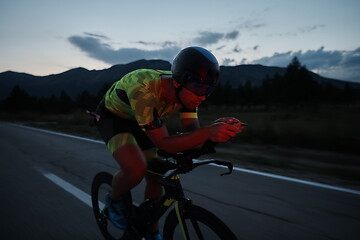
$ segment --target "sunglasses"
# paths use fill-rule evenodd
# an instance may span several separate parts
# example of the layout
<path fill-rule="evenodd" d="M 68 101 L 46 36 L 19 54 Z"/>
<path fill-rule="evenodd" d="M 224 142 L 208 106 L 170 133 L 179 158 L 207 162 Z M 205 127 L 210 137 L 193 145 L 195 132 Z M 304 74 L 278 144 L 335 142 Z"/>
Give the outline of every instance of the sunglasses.
<path fill-rule="evenodd" d="M 203 81 L 199 80 L 195 80 L 190 81 L 187 81 L 184 85 L 184 87 L 196 95 L 201 97 L 202 96 L 206 96 L 206 97 L 210 96 L 213 91 L 215 90 L 215 86 L 207 83 Z"/>

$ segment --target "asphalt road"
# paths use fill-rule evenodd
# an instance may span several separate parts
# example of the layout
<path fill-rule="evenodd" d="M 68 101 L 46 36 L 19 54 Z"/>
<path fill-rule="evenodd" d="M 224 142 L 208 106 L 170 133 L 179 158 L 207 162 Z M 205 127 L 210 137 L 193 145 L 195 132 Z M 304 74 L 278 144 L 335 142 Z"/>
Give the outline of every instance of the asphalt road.
<path fill-rule="evenodd" d="M 0 218 L 0 239 L 102 239 L 89 206 L 89 196 L 92 179 L 98 171 L 116 172 L 117 165 L 106 149 L 104 144 L 39 131 L 0 121 L 0 199 L 1 203 Z M 336 190 L 238 171 L 229 176 L 219 176 L 225 170 L 211 165 L 197 169 L 182 177 L 184 187 L 188 196 L 197 204 L 207 208 L 228 224 L 240 239 L 360 239 L 360 193 Z M 143 182 L 135 191 L 135 201 L 141 201 Z"/>

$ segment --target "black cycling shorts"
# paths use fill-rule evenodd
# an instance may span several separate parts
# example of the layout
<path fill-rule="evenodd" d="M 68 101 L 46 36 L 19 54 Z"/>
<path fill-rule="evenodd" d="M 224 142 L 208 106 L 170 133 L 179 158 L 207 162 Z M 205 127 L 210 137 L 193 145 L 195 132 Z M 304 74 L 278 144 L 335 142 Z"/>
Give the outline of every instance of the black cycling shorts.
<path fill-rule="evenodd" d="M 130 144 L 135 144 L 139 146 L 143 150 L 155 149 L 155 146 L 145 133 L 140 127 L 136 121 L 131 120 L 123 119 L 109 111 L 105 106 L 104 100 L 103 99 L 97 108 L 96 113 L 100 115 L 100 120 L 97 124 L 98 129 L 109 150 L 113 153 L 119 148 L 125 145 Z"/>

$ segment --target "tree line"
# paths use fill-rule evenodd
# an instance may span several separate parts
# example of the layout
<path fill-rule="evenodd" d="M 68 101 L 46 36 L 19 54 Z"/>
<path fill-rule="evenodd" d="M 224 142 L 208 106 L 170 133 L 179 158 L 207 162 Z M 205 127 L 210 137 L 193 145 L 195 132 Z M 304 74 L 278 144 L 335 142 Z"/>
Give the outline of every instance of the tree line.
<path fill-rule="evenodd" d="M 360 102 L 360 89 L 352 89 L 349 83 L 345 83 L 343 88 L 334 85 L 330 82 L 323 84 L 319 83 L 314 80 L 305 66 L 303 66 L 295 56 L 292 61 L 288 66 L 284 75 L 275 74 L 272 78 L 267 75 L 260 86 L 253 86 L 249 80 L 244 85 L 240 85 L 236 88 L 232 88 L 229 82 L 219 86 L 214 93 L 209 99 L 209 105 L 225 105 L 250 106 L 259 105 L 267 107 L 275 106 L 276 107 L 282 107 L 315 106 L 319 104 L 339 105 L 356 104 Z"/>
<path fill-rule="evenodd" d="M 31 96 L 22 88 L 20 86 L 16 85 L 13 89 L 8 97 L 4 100 L 0 102 L 0 109 L 6 112 L 13 113 L 25 111 L 29 111 L 43 113 L 62 113 L 66 114 L 71 113 L 78 109 L 82 109 L 95 110 L 96 106 L 101 100 L 106 91 L 109 86 L 105 84 L 98 94 L 91 94 L 89 91 L 85 90 L 74 99 L 69 96 L 65 91 L 62 91 L 59 96 L 52 95 L 51 97 L 43 97 L 39 98 Z"/>
<path fill-rule="evenodd" d="M 320 104 L 356 104 L 360 102 L 360 89 L 352 89 L 348 83 L 342 88 L 335 86 L 330 83 L 324 85 L 317 82 L 312 78 L 305 66 L 302 66 L 296 56 L 288 66 L 284 75 L 277 74 L 272 77 L 267 76 L 260 86 L 253 86 L 249 80 L 244 84 L 234 88 L 229 82 L 218 85 L 216 91 L 204 102 L 205 107 L 211 105 L 246 106 L 284 107 L 293 106 L 312 106 Z M 44 97 L 40 98 L 31 96 L 23 89 L 19 86 L 15 86 L 8 97 L 4 100 L 0 102 L 0 111 L 13 112 L 30 111 L 44 113 L 70 113 L 78 109 L 87 109 L 94 110 L 109 87 L 106 83 L 95 95 L 85 90 L 74 99 L 72 98 L 63 90 L 59 96 Z"/>

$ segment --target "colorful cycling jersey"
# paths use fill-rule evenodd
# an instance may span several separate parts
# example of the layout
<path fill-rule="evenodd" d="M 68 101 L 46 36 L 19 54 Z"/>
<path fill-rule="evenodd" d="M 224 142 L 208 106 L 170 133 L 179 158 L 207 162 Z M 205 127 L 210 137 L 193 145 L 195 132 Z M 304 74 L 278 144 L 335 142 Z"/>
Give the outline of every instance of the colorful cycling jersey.
<path fill-rule="evenodd" d="M 176 103 L 170 104 L 166 103 L 162 96 L 161 79 L 161 75 L 171 75 L 171 71 L 165 71 L 146 69 L 140 69 L 129 73 L 113 84 L 112 86 L 107 92 L 105 96 L 105 105 L 111 112 L 120 117 L 125 119 L 136 120 L 142 129 L 146 130 L 158 128 L 162 126 L 162 119 L 166 118 L 175 113 L 181 111 L 180 118 L 197 118 L 197 109 L 191 111 L 191 110 L 182 109 L 182 105 Z"/>

